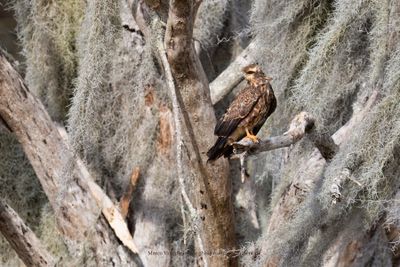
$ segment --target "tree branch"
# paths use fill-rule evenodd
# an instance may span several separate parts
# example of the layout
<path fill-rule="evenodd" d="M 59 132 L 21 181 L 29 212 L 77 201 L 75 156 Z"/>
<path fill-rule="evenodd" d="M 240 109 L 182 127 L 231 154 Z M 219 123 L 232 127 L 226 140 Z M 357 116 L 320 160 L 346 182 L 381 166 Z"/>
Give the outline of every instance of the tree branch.
<path fill-rule="evenodd" d="M 99 221 L 97 210 L 101 210 L 118 237 L 133 253 L 137 252 L 128 229 L 120 213 L 109 198 L 93 180 L 83 163 L 75 157 L 59 131 L 38 99 L 32 95 L 24 84 L 22 79 L 2 54 L 0 54 L 0 115 L 11 129 L 15 133 L 34 169 L 57 217 L 58 226 L 65 238 L 73 242 L 66 242 L 72 250 L 81 251 L 82 247 L 79 243 L 85 241 L 88 233 Z M 109 253 L 109 243 L 116 242 L 110 239 L 105 240 L 100 238 L 111 238 L 103 233 L 109 230 L 107 226 L 99 223 L 97 228 L 98 234 L 97 239 L 93 240 L 95 249 L 98 254 Z"/>
<path fill-rule="evenodd" d="M 353 128 L 362 121 L 373 106 L 377 103 L 379 97 L 379 93 L 376 89 L 366 100 L 362 109 L 355 113 L 353 117 L 331 137 L 337 144 L 341 144 L 345 140 L 347 139 L 349 134 Z M 341 201 L 341 191 L 342 185 L 347 179 L 355 183 L 359 186 L 362 186 L 362 184 L 356 180 L 352 178 L 352 168 L 344 168 L 334 180 L 332 184 L 330 189 L 330 193 L 332 198 L 332 203 L 335 204 Z"/>
<path fill-rule="evenodd" d="M 241 70 L 245 66 L 255 62 L 257 55 L 258 48 L 261 44 L 260 39 L 256 37 L 241 53 L 234 61 L 230 63 L 228 67 L 216 78 L 210 83 L 210 91 L 212 104 L 215 104 L 224 98 L 230 92 L 243 80 L 243 76 Z"/>
<path fill-rule="evenodd" d="M 25 264 L 27 266 L 55 266 L 55 261 L 50 253 L 45 248 L 33 232 L 23 221 L 19 216 L 5 201 L 0 199 L 0 231 L 8 241 L 20 258 Z"/>
<path fill-rule="evenodd" d="M 181 187 L 182 197 L 186 206 L 187 206 L 191 215 L 192 219 L 197 220 L 198 216 L 190 200 L 185 188 L 185 176 L 183 166 L 183 145 L 184 140 L 183 135 L 181 117 L 182 112 L 180 107 L 176 89 L 173 78 L 172 73 L 168 61 L 164 44 L 160 39 L 158 45 L 159 54 L 163 65 L 167 81 L 168 88 L 170 92 L 172 102 L 174 118 L 175 127 L 176 143 L 176 156 L 178 177 L 179 183 Z M 202 239 L 199 237 L 200 241 Z"/>
<path fill-rule="evenodd" d="M 273 137 L 262 140 L 258 143 L 253 142 L 251 139 L 245 138 L 240 141 L 233 144 L 234 148 L 234 154 L 240 154 L 246 152 L 247 156 L 252 156 L 263 152 L 281 148 L 290 146 L 294 144 L 304 137 L 305 134 L 309 132 L 314 126 L 315 121 L 312 116 L 305 112 L 300 112 L 292 121 L 289 130 L 280 136 Z"/>

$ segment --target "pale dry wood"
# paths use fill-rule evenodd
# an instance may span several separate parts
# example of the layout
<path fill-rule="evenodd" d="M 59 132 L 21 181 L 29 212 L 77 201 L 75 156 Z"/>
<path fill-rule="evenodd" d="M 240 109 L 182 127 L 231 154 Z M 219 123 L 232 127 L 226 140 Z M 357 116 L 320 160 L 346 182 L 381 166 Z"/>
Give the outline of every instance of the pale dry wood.
<path fill-rule="evenodd" d="M 294 144 L 304 137 L 306 133 L 309 133 L 314 126 L 315 122 L 314 118 L 306 112 L 300 112 L 292 121 L 289 130 L 282 135 L 261 140 L 257 143 L 248 138 L 244 138 L 238 142 L 233 143 L 234 150 L 234 156 L 231 158 L 239 158 L 240 162 L 241 170 L 241 182 L 244 183 L 249 176 L 247 170 L 247 157 L 256 155 L 260 153 L 272 150 L 281 148 L 288 147 Z"/>
<path fill-rule="evenodd" d="M 73 153 L 57 127 L 52 121 L 42 104 L 36 97 L 32 95 L 24 84 L 22 79 L 9 63 L 4 56 L 0 55 L 0 116 L 7 124 L 17 137 L 30 161 L 56 215 L 58 226 L 67 243 L 72 251 L 81 252 L 81 243 L 86 241 L 88 232 L 92 230 L 95 224 L 98 233 L 92 241 L 95 253 L 104 259 L 104 255 L 113 255 L 110 249 L 111 244 L 115 244 L 114 253 L 121 253 L 117 250 L 118 244 L 109 234 L 104 234 L 111 230 L 103 223 L 97 211 L 101 210 L 118 237 L 133 253 L 137 252 L 127 227 L 119 211 L 98 185 L 94 181 L 84 165 Z"/>
<path fill-rule="evenodd" d="M 102 213 L 118 238 L 126 247 L 134 253 L 138 253 L 137 247 L 135 244 L 127 226 L 124 215 L 122 214 L 117 206 L 115 206 L 111 199 L 107 196 L 97 183 L 95 183 L 93 178 L 88 171 L 81 159 L 77 158 L 76 161 L 76 165 L 82 175 L 82 180 L 87 183 L 89 190 L 93 198 L 101 209 Z M 68 145 L 68 135 L 63 126 L 57 126 L 58 131 L 67 145 Z M 132 176 L 137 175 L 134 179 L 139 177 L 139 170 L 137 170 L 137 174 L 133 173 Z"/>
<path fill-rule="evenodd" d="M 55 266 L 55 261 L 53 257 L 41 243 L 34 233 L 23 221 L 19 216 L 4 200 L 0 199 L 0 231 L 7 240 L 26 266 L 36 266 L 40 267 L 49 266 Z"/>
<path fill-rule="evenodd" d="M 101 209 L 104 216 L 120 241 L 132 252 L 137 254 L 138 252 L 137 246 L 135 244 L 127 226 L 125 219 L 118 209 L 111 200 L 98 185 L 92 178 L 81 160 L 77 158 L 77 165 L 81 170 L 84 177 L 88 185 L 88 187 L 93 198 L 94 198 Z"/>

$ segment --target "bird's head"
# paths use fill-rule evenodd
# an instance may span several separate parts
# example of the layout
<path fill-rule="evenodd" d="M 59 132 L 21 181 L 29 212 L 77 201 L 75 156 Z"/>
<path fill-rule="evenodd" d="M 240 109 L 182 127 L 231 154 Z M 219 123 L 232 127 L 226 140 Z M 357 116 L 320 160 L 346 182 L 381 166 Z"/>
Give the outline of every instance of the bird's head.
<path fill-rule="evenodd" d="M 268 82 L 272 80 L 272 78 L 266 76 L 259 65 L 257 64 L 250 64 L 242 69 L 244 76 L 247 81 L 253 81 L 257 78 L 262 78 L 268 81 Z"/>

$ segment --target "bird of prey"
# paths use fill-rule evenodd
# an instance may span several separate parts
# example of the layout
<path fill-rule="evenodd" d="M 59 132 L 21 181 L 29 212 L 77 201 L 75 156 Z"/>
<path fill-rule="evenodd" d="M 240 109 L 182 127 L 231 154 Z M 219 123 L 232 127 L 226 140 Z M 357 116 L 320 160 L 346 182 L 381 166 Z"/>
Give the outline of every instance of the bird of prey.
<path fill-rule="evenodd" d="M 251 64 L 242 69 L 244 76 L 247 81 L 247 86 L 238 94 L 224 114 L 215 126 L 214 134 L 219 137 L 213 147 L 211 147 L 207 153 L 208 161 L 213 161 L 222 156 L 230 157 L 233 152 L 232 144 L 239 141 L 245 137 L 249 138 L 254 142 L 260 142 L 256 135 L 267 119 L 276 109 L 277 102 L 270 82 L 272 78 L 266 76 L 257 64 Z"/>

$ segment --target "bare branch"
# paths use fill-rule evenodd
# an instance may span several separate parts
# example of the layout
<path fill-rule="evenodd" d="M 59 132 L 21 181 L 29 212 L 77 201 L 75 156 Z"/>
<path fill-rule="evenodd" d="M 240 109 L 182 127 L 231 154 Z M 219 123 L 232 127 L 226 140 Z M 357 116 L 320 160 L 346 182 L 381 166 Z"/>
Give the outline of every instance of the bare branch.
<path fill-rule="evenodd" d="M 210 83 L 210 91 L 212 104 L 216 104 L 218 102 L 222 99 L 238 85 L 243 79 L 241 71 L 242 68 L 249 64 L 254 63 L 256 58 L 258 49 L 256 48 L 260 46 L 260 39 L 256 37 L 238 57 L 216 78 Z"/>
<path fill-rule="evenodd" d="M 234 154 L 240 154 L 246 152 L 248 156 L 256 155 L 262 152 L 268 151 L 285 147 L 287 147 L 294 144 L 304 137 L 304 135 L 312 129 L 314 125 L 314 118 L 306 112 L 300 112 L 292 121 L 289 130 L 282 135 L 265 139 L 257 143 L 253 142 L 251 139 L 245 138 L 240 141 L 233 144 L 234 148 Z"/>
<path fill-rule="evenodd" d="M 137 254 L 138 252 L 137 246 L 135 244 L 127 226 L 123 217 L 119 210 L 114 204 L 111 200 L 104 192 L 94 181 L 87 170 L 82 161 L 78 159 L 77 162 L 78 168 L 80 168 L 85 179 L 87 183 L 92 196 L 100 207 L 104 216 L 120 241 L 131 251 Z"/>
<path fill-rule="evenodd" d="M 23 221 L 15 211 L 10 206 L 5 203 L 5 201 L 0 199 L 0 231 L 8 241 L 26 266 L 55 266 L 55 262 L 52 256 L 45 248 L 33 232 Z"/>

